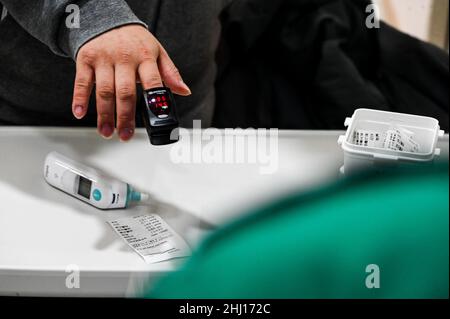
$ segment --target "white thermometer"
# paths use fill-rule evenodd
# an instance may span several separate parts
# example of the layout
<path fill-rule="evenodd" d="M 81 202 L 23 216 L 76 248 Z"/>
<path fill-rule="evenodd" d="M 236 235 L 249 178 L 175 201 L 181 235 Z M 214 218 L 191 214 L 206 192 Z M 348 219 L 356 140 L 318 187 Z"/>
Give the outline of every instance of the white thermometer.
<path fill-rule="evenodd" d="M 44 175 L 47 182 L 52 186 L 77 198 L 102 210 L 126 208 L 132 202 L 146 201 L 149 197 L 148 195 L 135 191 L 129 184 L 119 181 L 108 176 L 97 170 L 70 159 L 56 152 L 51 152 L 46 158 L 44 168 Z"/>

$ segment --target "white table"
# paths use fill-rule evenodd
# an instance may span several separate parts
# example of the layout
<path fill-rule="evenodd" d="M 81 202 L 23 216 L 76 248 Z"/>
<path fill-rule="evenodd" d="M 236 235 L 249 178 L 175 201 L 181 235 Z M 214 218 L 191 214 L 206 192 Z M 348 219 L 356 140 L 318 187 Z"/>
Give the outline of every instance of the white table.
<path fill-rule="evenodd" d="M 261 164 L 201 164 L 193 163 L 175 164 L 171 159 L 171 146 L 157 147 L 150 146 L 145 130 L 138 130 L 135 140 L 125 144 L 114 140 L 104 140 L 92 129 L 24 128 L 2 127 L 0 131 L 0 198 L 2 202 L 0 209 L 0 295 L 63 296 L 132 296 L 141 291 L 144 278 L 151 281 L 175 269 L 184 260 L 176 260 L 148 265 L 117 236 L 106 222 L 111 219 L 146 212 L 157 213 L 193 246 L 211 229 L 243 214 L 250 208 L 264 203 L 294 190 L 311 189 L 323 183 L 339 178 L 339 169 L 343 160 L 342 152 L 337 143 L 338 136 L 343 132 L 279 131 L 278 169 L 274 174 L 261 175 Z M 152 205 L 111 212 L 100 211 L 48 186 L 42 176 L 44 157 L 51 151 L 56 151 L 95 167 L 148 192 L 159 199 Z M 78 265 L 81 277 L 79 289 L 67 289 L 66 283 L 68 265 Z M 443 150 L 442 158 L 448 158 L 448 135 L 440 146 Z M 192 139 L 192 130 L 182 137 L 180 146 Z M 247 136 L 243 133 L 235 132 L 227 137 Z M 226 145 L 226 153 L 231 150 Z M 216 134 L 222 136 L 223 130 Z"/>

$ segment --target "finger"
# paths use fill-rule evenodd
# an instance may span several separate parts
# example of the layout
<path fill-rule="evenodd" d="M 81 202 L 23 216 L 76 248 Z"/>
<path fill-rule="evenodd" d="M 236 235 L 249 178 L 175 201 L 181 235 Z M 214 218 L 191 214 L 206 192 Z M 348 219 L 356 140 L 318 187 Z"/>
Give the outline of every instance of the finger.
<path fill-rule="evenodd" d="M 99 133 L 106 138 L 110 138 L 114 134 L 115 120 L 115 81 L 114 66 L 112 65 L 104 64 L 97 67 L 95 71 L 96 83 L 96 94 L 97 116 L 97 125 Z"/>
<path fill-rule="evenodd" d="M 93 88 L 94 82 L 94 72 L 92 68 L 88 65 L 83 63 L 77 63 L 76 68 L 76 75 L 74 84 L 74 88 L 72 106 L 72 111 L 74 116 L 78 119 L 82 119 L 86 114 L 88 109 L 90 97 Z"/>
<path fill-rule="evenodd" d="M 128 141 L 133 137 L 135 128 L 136 91 L 136 69 L 129 65 L 117 65 L 115 71 L 116 99 L 117 125 L 119 136 L 122 141 Z"/>
<path fill-rule="evenodd" d="M 139 78 L 142 86 L 144 90 L 147 90 L 159 87 L 163 87 L 163 83 L 159 72 L 158 67 L 155 61 L 147 60 L 140 64 L 138 71 Z"/>
<path fill-rule="evenodd" d="M 161 45 L 160 50 L 160 55 L 158 61 L 159 70 L 160 70 L 162 78 L 167 86 L 175 93 L 179 95 L 186 96 L 191 95 L 191 90 L 184 82 L 179 71 L 169 56 L 165 49 Z"/>

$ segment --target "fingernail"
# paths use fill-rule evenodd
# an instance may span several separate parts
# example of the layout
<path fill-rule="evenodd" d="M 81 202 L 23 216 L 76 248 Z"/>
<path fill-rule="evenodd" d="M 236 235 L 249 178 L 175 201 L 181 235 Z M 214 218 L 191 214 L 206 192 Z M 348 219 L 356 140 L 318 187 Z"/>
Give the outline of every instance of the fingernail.
<path fill-rule="evenodd" d="M 122 141 L 127 141 L 131 139 L 134 134 L 134 129 L 128 128 L 124 128 L 126 129 L 121 129 L 119 132 L 119 136 Z"/>
<path fill-rule="evenodd" d="M 82 106 L 76 106 L 74 109 L 74 115 L 79 119 L 83 116 L 83 112 L 84 110 Z"/>
<path fill-rule="evenodd" d="M 190 89 L 187 85 L 183 80 L 182 81 L 181 79 L 179 83 L 182 88 L 187 92 L 188 92 L 188 95 L 191 95 L 192 93 Z"/>
<path fill-rule="evenodd" d="M 110 138 L 113 134 L 114 132 L 111 126 L 112 125 L 107 124 L 103 124 L 101 127 L 100 131 L 102 136 L 105 138 Z"/>

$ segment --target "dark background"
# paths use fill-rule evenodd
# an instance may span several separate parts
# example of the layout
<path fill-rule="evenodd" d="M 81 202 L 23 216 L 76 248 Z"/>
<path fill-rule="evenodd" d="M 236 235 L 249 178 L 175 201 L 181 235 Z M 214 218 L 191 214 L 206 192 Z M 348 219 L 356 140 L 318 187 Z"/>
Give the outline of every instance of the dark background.
<path fill-rule="evenodd" d="M 217 107 L 213 125 L 219 127 L 275 127 L 285 129 L 343 129 L 343 121 L 358 108 L 368 108 L 428 116 L 438 119 L 442 128 L 448 131 L 449 125 L 449 56 L 445 51 L 402 33 L 383 23 L 380 28 L 367 28 L 366 21 L 368 14 L 365 9 L 372 2 L 365 0 L 240 0 L 233 3 L 222 15 L 223 37 L 218 56 L 220 70 L 217 82 Z"/>

